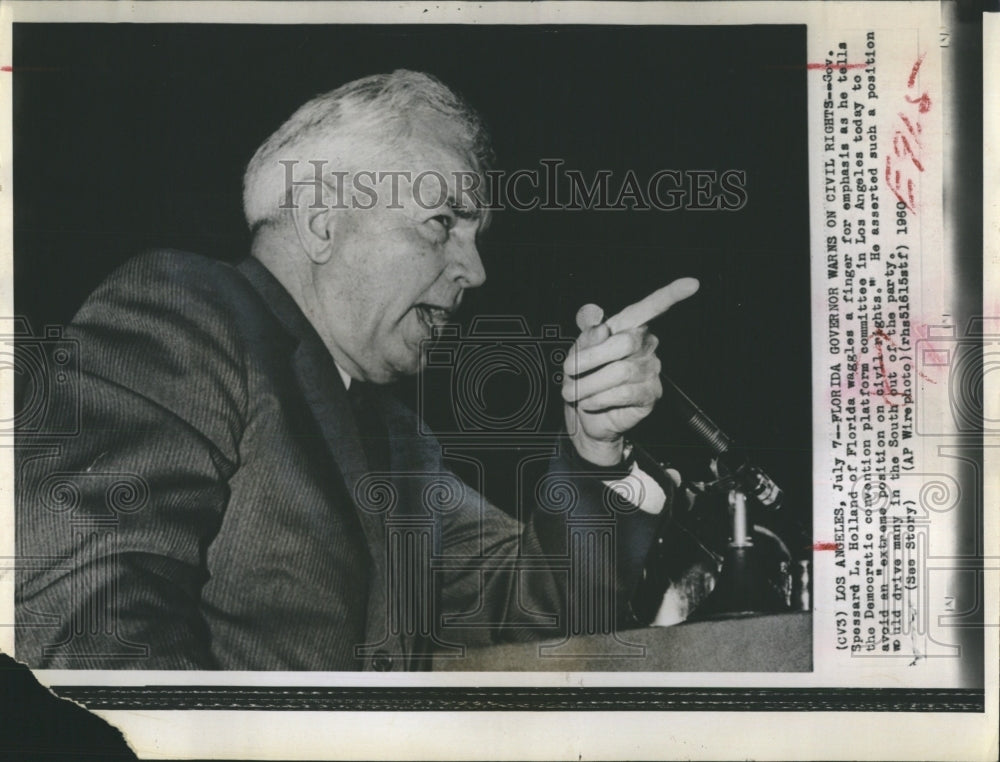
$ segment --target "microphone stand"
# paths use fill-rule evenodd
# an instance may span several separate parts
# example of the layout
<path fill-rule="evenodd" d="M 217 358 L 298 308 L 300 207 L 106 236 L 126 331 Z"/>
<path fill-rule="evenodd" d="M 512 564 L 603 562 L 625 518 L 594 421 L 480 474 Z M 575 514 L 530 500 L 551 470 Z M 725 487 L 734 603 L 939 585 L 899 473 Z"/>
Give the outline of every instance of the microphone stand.
<path fill-rule="evenodd" d="M 760 552 L 754 543 L 754 534 L 759 533 L 750 520 L 748 499 L 753 499 L 766 508 L 778 510 L 783 496 L 782 491 L 762 469 L 750 463 L 745 454 L 739 451 L 732 440 L 666 376 L 661 375 L 665 395 L 673 401 L 671 407 L 715 454 L 712 466 L 717 479 L 697 491 L 725 495 L 730 517 L 729 539 L 719 580 L 711 593 L 688 621 L 792 610 L 792 586 L 791 565 L 793 561 L 784 544 L 776 535 L 772 536 L 787 559 L 780 563 L 781 582 L 779 591 L 774 589 Z M 803 595 L 800 600 L 804 603 L 808 595 Z"/>
<path fill-rule="evenodd" d="M 713 492 L 725 494 L 730 514 L 730 537 L 725 553 L 721 572 L 715 588 L 690 619 L 694 620 L 735 617 L 789 610 L 790 606 L 771 590 L 767 574 L 755 545 L 749 515 L 748 500 L 745 488 L 732 479 L 723 478 L 705 487 Z"/>

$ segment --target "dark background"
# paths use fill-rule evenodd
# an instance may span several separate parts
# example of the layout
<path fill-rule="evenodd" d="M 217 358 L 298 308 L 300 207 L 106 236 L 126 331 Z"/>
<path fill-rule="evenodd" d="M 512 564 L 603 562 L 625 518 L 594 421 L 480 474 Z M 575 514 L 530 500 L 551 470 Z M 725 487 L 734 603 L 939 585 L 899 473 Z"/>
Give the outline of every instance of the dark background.
<path fill-rule="evenodd" d="M 559 323 L 570 333 L 578 306 L 593 300 L 609 315 L 676 277 L 694 275 L 703 283 L 700 293 L 653 323 L 665 369 L 728 433 L 741 440 L 787 492 L 787 511 L 810 523 L 811 473 L 810 342 L 805 27 L 623 27 L 337 26 L 15 24 L 14 33 L 15 307 L 35 328 L 68 322 L 89 292 L 115 267 L 147 247 L 174 247 L 232 261 L 245 257 L 250 244 L 241 209 L 241 178 L 246 163 L 258 145 L 307 99 L 357 77 L 402 67 L 430 72 L 461 93 L 482 113 L 493 135 L 500 169 L 537 168 L 542 158 L 556 158 L 587 176 L 606 168 L 619 178 L 632 168 L 643 182 L 659 169 L 746 171 L 748 203 L 740 211 L 506 211 L 497 214 L 481 248 L 489 282 L 467 298 L 466 319 L 477 313 L 522 315 L 536 334 L 543 324 Z M 636 433 L 636 440 L 693 475 L 708 455 L 661 405 Z M 450 391 L 429 389 L 424 413 L 433 428 L 447 421 Z M 487 493 L 508 508 L 509 479 L 489 481 Z M 487 464 L 487 472 L 512 473 L 502 461 L 517 452 Z M 497 378 L 505 392 L 517 391 L 518 378 Z M 416 383 L 403 383 L 399 394 L 415 400 Z"/>

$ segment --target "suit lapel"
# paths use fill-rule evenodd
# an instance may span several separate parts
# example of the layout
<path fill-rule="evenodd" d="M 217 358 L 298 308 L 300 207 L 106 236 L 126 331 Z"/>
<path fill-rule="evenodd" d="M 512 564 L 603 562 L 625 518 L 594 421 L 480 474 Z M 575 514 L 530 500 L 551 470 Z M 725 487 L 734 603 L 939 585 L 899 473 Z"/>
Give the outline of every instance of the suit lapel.
<path fill-rule="evenodd" d="M 358 657 L 389 653 L 410 653 L 412 645 L 390 626 L 388 579 L 388 535 L 386 523 L 387 513 L 401 503 L 406 504 L 408 496 L 397 493 L 404 486 L 394 482 L 386 491 L 364 481 L 369 469 L 347 392 L 333 359 L 314 328 L 285 289 L 263 265 L 251 257 L 237 267 L 259 293 L 293 340 L 297 342 L 292 359 L 297 384 L 322 434 L 326 448 L 340 474 L 353 510 L 363 530 L 372 563 L 372 573 L 368 581 L 367 635 L 365 644 L 358 644 L 355 650 Z M 393 447 L 390 454 L 393 471 L 401 465 L 397 460 L 400 454 Z M 383 499 L 388 493 L 396 496 L 389 503 Z"/>
<path fill-rule="evenodd" d="M 262 296 L 274 314 L 297 343 L 292 359 L 297 383 L 321 431 L 326 447 L 341 475 L 354 509 L 360 520 L 374 560 L 381 573 L 384 562 L 384 516 L 360 505 L 358 498 L 359 481 L 369 472 L 359 434 L 343 382 L 329 353 L 316 331 L 285 289 L 263 265 L 251 257 L 237 267 Z"/>

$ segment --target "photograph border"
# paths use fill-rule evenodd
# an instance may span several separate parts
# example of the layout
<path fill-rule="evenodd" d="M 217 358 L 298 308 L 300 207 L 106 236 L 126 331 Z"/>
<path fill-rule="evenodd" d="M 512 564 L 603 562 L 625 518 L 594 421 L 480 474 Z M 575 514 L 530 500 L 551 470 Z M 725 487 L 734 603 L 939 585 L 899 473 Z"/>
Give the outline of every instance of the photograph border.
<path fill-rule="evenodd" d="M 709 687 L 705 688 L 649 687 L 588 687 L 542 688 L 536 687 L 398 686 L 330 687 L 314 686 L 146 684 L 142 685 L 76 685 L 54 680 L 49 688 L 58 695 L 94 710 L 187 710 L 273 712 L 283 711 L 380 712 L 559 712 L 647 712 L 964 713 L 994 715 L 996 694 L 995 668 L 996 628 L 986 624 L 984 659 L 986 689 L 780 688 Z M 956 245 L 963 250 L 996 251 L 997 241 L 983 241 L 983 157 L 991 153 L 984 143 L 984 124 L 960 120 L 951 145 L 960 182 L 955 185 L 957 202 L 946 215 Z M 997 11 L 992 4 L 955 3 L 950 45 L 944 59 L 956 108 L 983 112 L 983 10 Z M 988 507 L 997 488 L 983 476 L 997 460 L 996 443 L 985 444 L 980 437 L 980 495 Z M 996 526 L 995 512 L 980 511 L 978 548 L 992 549 L 986 527 Z M 981 582 L 986 571 L 993 571 L 998 559 L 989 556 L 972 565 Z M 996 272 L 987 269 L 980 281 L 987 289 Z M 9 194 L 5 194 L 3 213 L 9 214 Z M 994 601 L 985 614 L 996 614 Z M 995 129 L 997 116 L 987 117 Z M 474 682 L 477 673 L 466 674 Z M 983 304 L 982 309 L 1000 306 Z"/>

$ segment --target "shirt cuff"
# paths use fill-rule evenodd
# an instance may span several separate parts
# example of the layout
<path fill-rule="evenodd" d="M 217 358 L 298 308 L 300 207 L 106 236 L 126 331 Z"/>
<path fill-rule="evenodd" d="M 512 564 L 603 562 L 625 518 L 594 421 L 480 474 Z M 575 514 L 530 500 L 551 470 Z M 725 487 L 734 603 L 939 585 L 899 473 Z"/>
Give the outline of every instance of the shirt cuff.
<path fill-rule="evenodd" d="M 638 463 L 633 461 L 628 475 L 620 479 L 602 481 L 604 485 L 618 494 L 624 499 L 646 513 L 656 515 L 662 512 L 666 503 L 666 495 L 659 483 L 639 467 Z"/>

